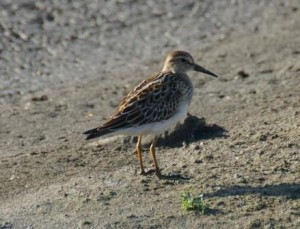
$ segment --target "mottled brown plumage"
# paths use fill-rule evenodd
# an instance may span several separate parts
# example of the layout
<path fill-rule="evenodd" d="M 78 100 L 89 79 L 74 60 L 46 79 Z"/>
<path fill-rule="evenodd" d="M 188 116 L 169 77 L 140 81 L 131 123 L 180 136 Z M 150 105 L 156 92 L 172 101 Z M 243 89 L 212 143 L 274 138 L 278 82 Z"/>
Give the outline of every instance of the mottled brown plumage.
<path fill-rule="evenodd" d="M 156 175 L 160 177 L 160 173 L 155 156 L 155 149 L 156 137 L 187 114 L 189 105 L 191 101 L 193 93 L 193 86 L 186 72 L 193 70 L 205 73 L 216 77 L 217 76 L 195 63 L 192 57 L 189 53 L 182 51 L 173 51 L 168 54 L 163 69 L 159 72 L 149 76 L 137 86 L 123 99 L 115 112 L 106 123 L 99 127 L 86 131 L 87 139 L 91 139 L 105 135 L 115 134 L 139 136 L 137 147 L 138 156 L 141 168 L 141 173 L 145 174 L 141 154 L 141 136 L 148 134 L 154 135 L 154 141 L 150 148 L 154 162 Z"/>

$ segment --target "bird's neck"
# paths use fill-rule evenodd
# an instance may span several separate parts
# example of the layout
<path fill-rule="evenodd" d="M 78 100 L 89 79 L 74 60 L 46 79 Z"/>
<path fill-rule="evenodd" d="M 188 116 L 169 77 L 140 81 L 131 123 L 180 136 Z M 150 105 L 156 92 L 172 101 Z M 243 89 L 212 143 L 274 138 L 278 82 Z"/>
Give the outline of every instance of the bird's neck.
<path fill-rule="evenodd" d="M 166 67 L 165 65 L 161 71 L 162 72 L 167 72 L 165 73 L 169 72 L 175 74 L 185 74 L 186 76 L 186 71 L 180 71 L 180 70 L 173 67 L 174 66 L 169 66 L 167 65 Z"/>

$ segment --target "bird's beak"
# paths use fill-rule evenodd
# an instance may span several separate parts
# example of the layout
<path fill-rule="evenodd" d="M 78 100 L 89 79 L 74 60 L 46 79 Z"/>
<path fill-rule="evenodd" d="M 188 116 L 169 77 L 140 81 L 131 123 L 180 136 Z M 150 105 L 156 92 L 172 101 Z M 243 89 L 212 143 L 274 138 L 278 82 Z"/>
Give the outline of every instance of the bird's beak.
<path fill-rule="evenodd" d="M 193 66 L 193 70 L 195 71 L 204 73 L 210 75 L 214 77 L 218 77 L 218 76 L 204 68 L 199 65 L 195 64 Z"/>

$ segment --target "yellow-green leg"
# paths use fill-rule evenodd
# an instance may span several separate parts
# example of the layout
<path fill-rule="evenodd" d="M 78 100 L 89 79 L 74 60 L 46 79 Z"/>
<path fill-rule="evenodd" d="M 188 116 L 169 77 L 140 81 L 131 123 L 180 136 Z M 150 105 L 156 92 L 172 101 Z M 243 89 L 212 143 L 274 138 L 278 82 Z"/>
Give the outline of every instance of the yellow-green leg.
<path fill-rule="evenodd" d="M 157 141 L 157 137 L 155 136 L 153 141 L 150 147 L 150 150 L 152 157 L 155 168 L 155 172 L 158 178 L 159 177 L 160 179 L 161 175 L 158 165 L 156 158 L 155 152 L 156 153 L 155 149 Z"/>
<path fill-rule="evenodd" d="M 139 174 L 144 175 L 146 174 L 144 169 L 142 157 L 142 149 L 141 140 L 142 136 L 140 136 L 139 135 L 137 144 L 136 146 L 137 156 L 140 164 L 141 172 L 141 173 Z"/>

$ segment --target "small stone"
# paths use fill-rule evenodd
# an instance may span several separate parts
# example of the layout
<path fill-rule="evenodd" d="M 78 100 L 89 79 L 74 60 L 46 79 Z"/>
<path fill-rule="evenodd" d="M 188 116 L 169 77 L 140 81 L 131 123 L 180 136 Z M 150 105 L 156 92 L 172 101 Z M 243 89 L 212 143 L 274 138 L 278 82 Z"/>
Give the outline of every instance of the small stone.
<path fill-rule="evenodd" d="M 264 177 L 260 177 L 259 176 L 258 181 L 261 182 L 265 181 L 265 178 Z"/>
<path fill-rule="evenodd" d="M 47 101 L 48 100 L 48 96 L 46 95 L 42 95 L 40 96 L 31 97 L 33 98 L 30 100 L 35 101 Z"/>
<path fill-rule="evenodd" d="M 196 145 L 194 148 L 194 150 L 200 150 L 201 149 L 199 145 Z"/>
<path fill-rule="evenodd" d="M 137 216 L 133 214 L 129 214 L 131 215 L 127 216 L 128 220 L 129 219 L 137 218 Z"/>
<path fill-rule="evenodd" d="M 251 222 L 250 227 L 252 229 L 256 228 L 260 228 L 262 225 L 261 220 L 259 219 L 255 219 L 255 220 Z"/>
<path fill-rule="evenodd" d="M 204 162 L 203 161 L 199 159 L 197 159 L 193 162 L 196 164 L 200 164 Z"/>
<path fill-rule="evenodd" d="M 239 70 L 237 74 L 239 78 L 244 79 L 249 77 L 249 74 L 244 71 L 245 70 L 240 70 L 240 72 Z"/>
<path fill-rule="evenodd" d="M 42 135 L 37 139 L 40 141 L 42 141 L 46 139 L 46 136 Z"/>
<path fill-rule="evenodd" d="M 86 220 L 82 222 L 82 225 L 87 225 L 85 226 L 90 225 L 93 224 L 89 221 Z"/>
<path fill-rule="evenodd" d="M 223 52 L 220 53 L 219 54 L 218 52 L 217 57 L 221 58 L 225 58 L 227 55 L 227 53 Z"/>
<path fill-rule="evenodd" d="M 263 69 L 265 70 L 261 70 L 260 73 L 263 74 L 268 74 L 273 72 L 275 70 L 271 69 Z"/>
<path fill-rule="evenodd" d="M 256 90 L 252 89 L 249 91 L 249 94 L 256 94 Z"/>
<path fill-rule="evenodd" d="M 208 160 L 211 160 L 215 157 L 212 155 L 207 155 L 205 158 Z"/>
<path fill-rule="evenodd" d="M 262 134 L 262 135 L 259 136 L 259 141 L 266 141 L 267 139 L 267 135 Z"/>

